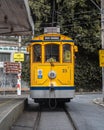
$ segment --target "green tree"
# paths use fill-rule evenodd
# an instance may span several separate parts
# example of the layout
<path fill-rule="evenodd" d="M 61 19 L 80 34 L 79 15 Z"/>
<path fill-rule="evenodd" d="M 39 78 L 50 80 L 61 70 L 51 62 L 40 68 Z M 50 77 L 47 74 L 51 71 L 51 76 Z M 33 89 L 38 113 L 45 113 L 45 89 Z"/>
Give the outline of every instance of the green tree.
<path fill-rule="evenodd" d="M 44 26 L 50 26 L 50 22 L 49 24 L 48 22 L 51 17 L 50 18 L 50 13 L 51 7 L 50 6 L 51 4 L 46 0 L 35 0 L 37 1 L 33 0 L 29 0 L 29 4 L 31 9 L 34 22 L 35 28 L 35 35 L 37 35 L 41 34 L 42 31 L 43 33 Z"/>
<path fill-rule="evenodd" d="M 30 65 L 29 61 L 26 61 L 22 62 L 22 79 L 28 83 L 29 85 L 30 81 Z"/>
<path fill-rule="evenodd" d="M 87 0 L 80 0 L 78 1 L 74 0 L 69 2 L 69 0 L 65 0 L 61 1 L 58 3 L 60 8 L 59 9 L 58 24 L 60 25 L 61 29 L 64 34 L 72 37 L 77 45 L 78 45 L 79 51 L 77 55 L 75 56 L 77 57 L 76 60 L 75 82 L 77 87 L 77 89 L 82 88 L 87 91 L 98 90 L 102 89 L 101 88 L 101 70 L 99 66 L 98 51 L 99 50 L 101 46 L 100 29 L 101 29 L 100 24 L 100 13 L 99 11 L 91 1 Z M 95 2 L 99 5 L 100 5 L 100 1 L 98 0 L 96 1 Z M 63 6 L 61 6 L 61 2 L 62 2 Z"/>

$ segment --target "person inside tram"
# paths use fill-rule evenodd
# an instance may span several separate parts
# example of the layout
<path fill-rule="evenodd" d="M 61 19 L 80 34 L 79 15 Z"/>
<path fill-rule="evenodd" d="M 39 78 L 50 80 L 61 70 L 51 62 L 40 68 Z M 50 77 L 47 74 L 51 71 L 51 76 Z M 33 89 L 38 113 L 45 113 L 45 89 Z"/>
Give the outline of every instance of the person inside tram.
<path fill-rule="evenodd" d="M 56 58 L 54 57 L 49 57 L 48 59 L 47 57 L 47 62 L 56 62 Z"/>

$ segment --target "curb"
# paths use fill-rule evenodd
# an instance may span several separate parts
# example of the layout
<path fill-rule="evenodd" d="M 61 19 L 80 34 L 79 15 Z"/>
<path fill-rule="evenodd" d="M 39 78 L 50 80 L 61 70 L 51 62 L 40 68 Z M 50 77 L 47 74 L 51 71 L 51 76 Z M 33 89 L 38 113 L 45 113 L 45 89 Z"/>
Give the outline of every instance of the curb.
<path fill-rule="evenodd" d="M 94 99 L 93 102 L 94 103 L 104 107 L 104 103 L 102 99 L 103 98 L 96 98 L 98 99 Z"/>
<path fill-rule="evenodd" d="M 17 119 L 20 115 L 20 113 L 21 115 L 24 109 L 24 102 L 26 100 L 24 100 L 22 101 L 21 101 L 13 106 L 12 108 L 7 111 L 5 111 L 4 115 L 5 115 L 0 121 L 0 130 L 10 130 L 10 129 L 12 125 Z"/>

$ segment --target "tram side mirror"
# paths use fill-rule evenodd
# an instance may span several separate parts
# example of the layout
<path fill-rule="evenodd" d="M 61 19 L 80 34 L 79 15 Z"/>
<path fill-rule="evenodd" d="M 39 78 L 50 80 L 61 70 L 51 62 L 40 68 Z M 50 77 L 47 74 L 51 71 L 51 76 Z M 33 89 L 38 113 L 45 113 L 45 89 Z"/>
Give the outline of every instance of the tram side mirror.
<path fill-rule="evenodd" d="M 78 47 L 76 46 L 74 46 L 74 51 L 77 52 L 78 52 Z"/>

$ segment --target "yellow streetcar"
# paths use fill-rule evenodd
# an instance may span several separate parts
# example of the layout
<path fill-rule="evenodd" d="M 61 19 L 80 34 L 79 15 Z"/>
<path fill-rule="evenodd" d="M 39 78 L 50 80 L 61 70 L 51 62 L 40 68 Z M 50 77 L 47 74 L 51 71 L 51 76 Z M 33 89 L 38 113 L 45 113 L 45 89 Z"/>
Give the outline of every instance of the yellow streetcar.
<path fill-rule="evenodd" d="M 78 50 L 73 41 L 71 38 L 64 35 L 60 34 L 60 29 L 55 27 L 48 27 L 44 29 L 44 34 L 38 36 L 33 38 L 27 49 L 30 54 L 30 97 L 33 98 L 35 102 L 42 102 L 46 101 L 48 102 L 53 101 L 57 102 L 56 101 L 66 102 L 71 100 L 74 96 L 75 91 L 74 78 L 74 74 L 75 56 L 75 52 L 79 51 Z"/>

